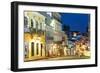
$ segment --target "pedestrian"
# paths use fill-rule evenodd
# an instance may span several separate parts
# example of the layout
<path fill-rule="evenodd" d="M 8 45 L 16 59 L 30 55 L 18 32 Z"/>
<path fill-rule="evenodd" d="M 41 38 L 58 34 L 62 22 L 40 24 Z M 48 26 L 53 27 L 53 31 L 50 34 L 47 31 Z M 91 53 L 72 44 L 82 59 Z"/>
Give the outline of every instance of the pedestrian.
<path fill-rule="evenodd" d="M 68 54 L 68 48 L 66 44 L 64 47 L 64 56 L 67 56 Z"/>

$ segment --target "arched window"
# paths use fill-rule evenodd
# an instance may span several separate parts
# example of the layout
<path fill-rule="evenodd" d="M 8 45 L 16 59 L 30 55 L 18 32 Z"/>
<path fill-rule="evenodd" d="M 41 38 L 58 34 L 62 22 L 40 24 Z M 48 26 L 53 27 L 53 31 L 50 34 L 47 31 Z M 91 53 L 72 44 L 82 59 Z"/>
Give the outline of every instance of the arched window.
<path fill-rule="evenodd" d="M 34 27 L 34 24 L 32 18 L 31 21 L 31 27 Z"/>
<path fill-rule="evenodd" d="M 34 56 L 34 42 L 32 42 L 31 45 L 31 56 Z"/>
<path fill-rule="evenodd" d="M 28 23 L 28 19 L 25 15 L 24 17 L 24 26 L 27 27 Z"/>

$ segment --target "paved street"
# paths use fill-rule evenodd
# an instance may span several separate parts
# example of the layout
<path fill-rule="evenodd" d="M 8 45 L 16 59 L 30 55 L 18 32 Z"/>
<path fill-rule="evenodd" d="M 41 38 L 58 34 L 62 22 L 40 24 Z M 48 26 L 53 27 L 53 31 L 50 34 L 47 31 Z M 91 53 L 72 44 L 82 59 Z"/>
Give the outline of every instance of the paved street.
<path fill-rule="evenodd" d="M 76 56 L 67 56 L 65 57 L 57 57 L 45 59 L 42 60 L 70 60 L 73 59 L 71 60 L 76 59 L 87 59 L 91 57 L 85 56 L 80 57 Z"/>
<path fill-rule="evenodd" d="M 80 56 L 82 57 L 76 56 L 66 56 L 62 57 L 50 57 L 52 58 L 48 57 L 35 58 L 28 60 L 29 61 L 46 61 L 59 60 L 69 60 L 82 59 L 89 59 L 91 57 L 87 56 Z"/>

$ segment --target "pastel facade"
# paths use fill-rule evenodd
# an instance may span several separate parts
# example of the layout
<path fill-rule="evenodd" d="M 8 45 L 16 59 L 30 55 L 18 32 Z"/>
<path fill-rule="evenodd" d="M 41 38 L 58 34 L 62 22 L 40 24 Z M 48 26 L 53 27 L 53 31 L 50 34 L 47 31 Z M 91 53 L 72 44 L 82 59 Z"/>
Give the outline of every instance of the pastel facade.
<path fill-rule="evenodd" d="M 61 17 L 59 13 L 53 13 L 49 12 L 51 13 L 41 12 L 25 11 L 24 14 L 24 39 L 25 45 L 24 43 L 25 51 L 24 50 L 25 57 L 25 61 L 28 61 L 36 59 L 48 57 L 48 55 L 49 51 L 53 51 L 54 53 L 58 53 L 58 49 L 56 49 L 55 44 L 57 47 L 57 42 L 62 42 L 62 41 L 65 43 L 67 42 L 67 36 L 64 32 L 63 30 L 62 32 L 62 25 L 60 21 L 60 17 Z M 63 41 L 63 36 L 64 38 L 65 36 L 65 40 Z M 52 48 L 55 47 L 55 49 Z"/>
<path fill-rule="evenodd" d="M 28 12 L 24 12 L 25 18 L 27 18 L 27 19 L 26 23 L 24 23 L 24 42 L 28 44 L 28 47 L 26 48 L 27 54 L 26 55 L 27 59 L 31 60 L 32 59 L 36 57 L 37 57 L 37 58 L 41 56 L 45 56 L 45 17 L 39 13 L 37 12 L 32 12 L 28 11 L 30 12 L 26 11 Z"/>

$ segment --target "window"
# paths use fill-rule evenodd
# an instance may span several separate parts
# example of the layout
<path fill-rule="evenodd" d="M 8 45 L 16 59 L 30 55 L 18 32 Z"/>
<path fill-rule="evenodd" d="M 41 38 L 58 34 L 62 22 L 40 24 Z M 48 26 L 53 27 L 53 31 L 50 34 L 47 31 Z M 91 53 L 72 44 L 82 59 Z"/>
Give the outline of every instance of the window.
<path fill-rule="evenodd" d="M 36 50 L 37 56 L 39 53 L 38 54 L 39 49 L 39 44 L 37 42 L 36 46 Z"/>
<path fill-rule="evenodd" d="M 31 45 L 31 56 L 34 56 L 34 42 L 32 42 Z"/>
<path fill-rule="evenodd" d="M 31 18 L 31 27 L 34 27 L 33 20 Z"/>
<path fill-rule="evenodd" d="M 43 44 L 41 44 L 41 57 L 42 55 Z"/>
<path fill-rule="evenodd" d="M 26 17 L 24 17 L 24 26 L 27 26 L 28 24 L 28 18 Z"/>

